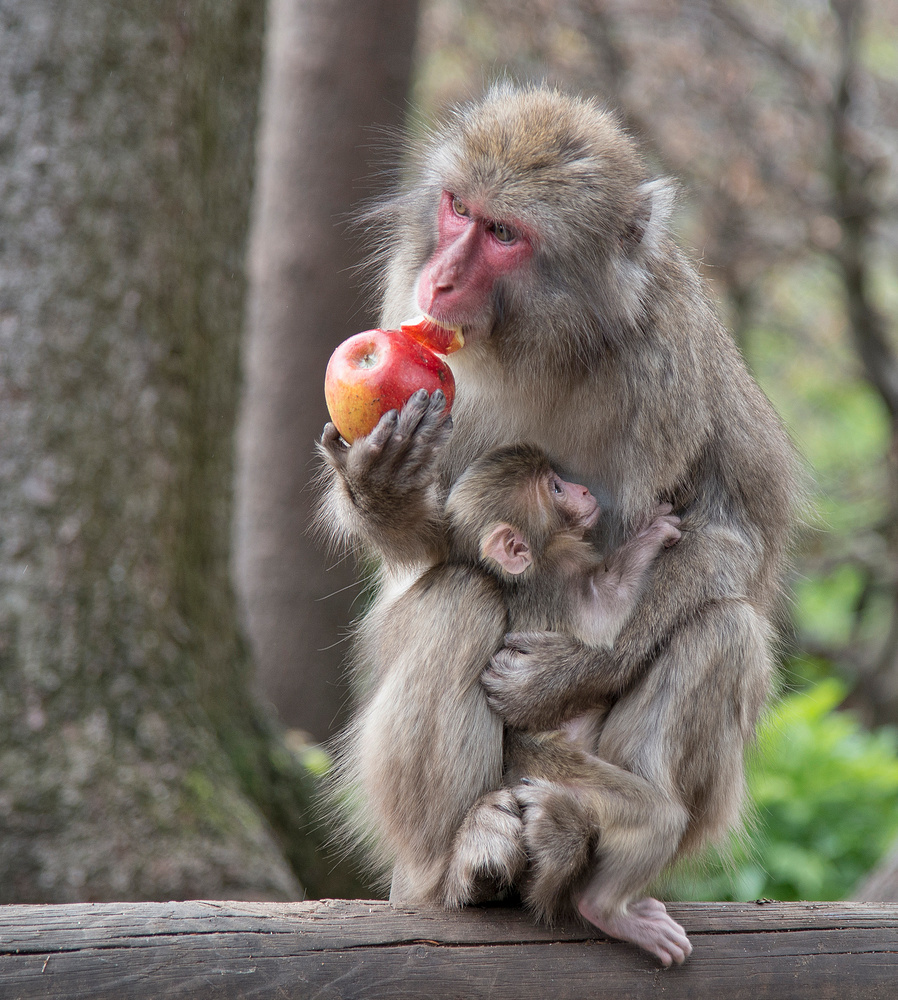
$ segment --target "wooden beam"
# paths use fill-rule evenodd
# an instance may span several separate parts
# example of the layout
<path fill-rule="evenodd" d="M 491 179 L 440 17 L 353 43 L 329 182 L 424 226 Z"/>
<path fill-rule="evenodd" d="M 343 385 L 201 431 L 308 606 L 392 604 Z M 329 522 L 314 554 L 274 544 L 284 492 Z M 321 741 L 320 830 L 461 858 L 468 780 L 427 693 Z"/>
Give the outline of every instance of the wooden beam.
<path fill-rule="evenodd" d="M 695 952 L 684 966 L 665 971 L 638 949 L 574 926 L 538 927 L 521 911 L 487 907 L 452 913 L 430 908 L 394 907 L 383 901 L 325 900 L 292 904 L 240 902 L 113 903 L 0 907 L 0 996 L 5 1000 L 117 1000 L 291 998 L 326 1000 L 425 998 L 573 1000 L 664 998 L 668 1000 L 792 1000 L 894 1000 L 898 995 L 898 904 L 846 903 L 670 904 L 670 913 L 688 929 Z"/>

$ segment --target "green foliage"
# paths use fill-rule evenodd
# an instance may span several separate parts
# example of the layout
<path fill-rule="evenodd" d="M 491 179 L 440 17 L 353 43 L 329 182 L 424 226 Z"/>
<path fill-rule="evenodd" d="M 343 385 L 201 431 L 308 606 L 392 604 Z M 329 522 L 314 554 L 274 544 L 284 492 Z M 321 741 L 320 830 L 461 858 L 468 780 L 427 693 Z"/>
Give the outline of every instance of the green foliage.
<path fill-rule="evenodd" d="M 807 652 L 793 668 L 796 676 L 807 682 L 832 673 L 849 678 L 853 665 L 878 657 L 890 634 L 893 610 L 893 573 L 889 567 L 888 529 L 893 517 L 894 497 L 885 459 L 891 445 L 889 416 L 880 396 L 865 378 L 847 332 L 843 286 L 825 256 L 813 255 L 768 275 L 759 285 L 760 307 L 744 340 L 749 363 L 782 416 L 808 467 L 811 497 L 806 517 L 808 525 L 799 538 L 791 607 L 795 646 Z M 896 315 L 898 295 L 883 268 L 872 269 L 877 301 L 886 315 Z"/>
<path fill-rule="evenodd" d="M 836 566 L 829 574 L 797 580 L 793 588 L 794 603 L 793 610 L 793 620 L 797 630 L 805 642 L 810 639 L 819 645 L 834 648 L 850 644 L 856 621 L 856 608 L 860 599 L 864 581 L 857 567 L 844 563 Z"/>
<path fill-rule="evenodd" d="M 889 446 L 889 423 L 883 402 L 861 374 L 860 366 L 847 340 L 841 290 L 828 267 L 821 261 L 811 261 L 792 268 L 784 268 L 764 284 L 759 292 L 768 303 L 769 313 L 748 333 L 747 360 L 784 420 L 800 452 L 808 464 L 814 486 L 812 524 L 830 537 L 809 540 L 833 546 L 833 536 L 847 535 L 882 518 L 886 511 L 887 481 L 883 458 Z"/>
<path fill-rule="evenodd" d="M 835 710 L 846 694 L 840 682 L 828 678 L 805 692 L 790 694 L 776 705 L 762 727 L 747 777 L 756 815 L 747 834 L 731 848 L 728 859 L 712 858 L 703 871 L 679 872 L 664 890 L 681 899 L 845 899 L 898 835 L 898 734 L 892 730 L 866 731 L 851 713 Z"/>

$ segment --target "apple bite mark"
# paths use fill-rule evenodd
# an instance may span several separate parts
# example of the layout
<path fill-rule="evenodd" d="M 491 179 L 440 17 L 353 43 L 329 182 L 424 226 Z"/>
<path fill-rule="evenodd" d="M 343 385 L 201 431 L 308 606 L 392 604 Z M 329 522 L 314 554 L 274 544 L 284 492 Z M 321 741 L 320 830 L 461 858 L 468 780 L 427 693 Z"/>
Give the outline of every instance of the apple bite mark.
<path fill-rule="evenodd" d="M 325 379 L 325 396 L 330 417 L 343 438 L 349 443 L 371 432 L 385 413 L 402 408 L 417 390 L 424 388 L 429 394 L 441 389 L 446 399 L 446 412 L 451 408 L 455 392 L 454 378 L 447 364 L 430 349 L 403 331 L 374 329 L 349 338 L 337 347 L 328 364 Z"/>
<path fill-rule="evenodd" d="M 415 320 L 400 324 L 400 330 L 438 354 L 446 355 L 450 354 L 464 346 L 464 336 L 460 326 L 441 323 L 426 315 L 422 315 Z"/>

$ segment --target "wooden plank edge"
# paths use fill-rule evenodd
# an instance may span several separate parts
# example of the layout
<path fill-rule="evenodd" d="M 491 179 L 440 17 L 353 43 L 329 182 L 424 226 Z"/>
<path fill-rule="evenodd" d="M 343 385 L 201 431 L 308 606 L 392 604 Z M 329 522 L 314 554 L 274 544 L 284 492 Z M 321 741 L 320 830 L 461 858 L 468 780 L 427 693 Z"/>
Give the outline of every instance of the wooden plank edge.
<path fill-rule="evenodd" d="M 668 1000 L 838 1000 L 894 1000 L 898 981 L 898 904 L 791 903 L 785 904 L 671 904 L 670 911 L 688 927 L 696 951 L 684 966 L 666 971 L 639 949 L 574 926 L 539 928 L 520 910 L 486 907 L 450 913 L 437 909 L 389 905 L 383 901 L 320 900 L 294 904 L 209 901 L 0 906 L 0 995 L 5 1000 L 148 1000 L 167 998 L 250 1000 L 274 995 L 285 1000 L 377 1000 L 451 998 L 509 1000 L 546 994 L 553 1000 L 649 1000 L 662 994 Z"/>
<path fill-rule="evenodd" d="M 382 900 L 324 900 L 288 903 L 202 900 L 162 903 L 148 902 L 0 905 L 0 953 L 46 948 L 48 936 L 82 942 L 118 940 L 199 933 L 299 934 L 301 950 L 314 950 L 317 939 L 328 940 L 330 947 L 402 944 L 423 939 L 445 945 L 597 941 L 606 940 L 600 932 L 580 924 L 537 925 L 524 910 L 499 907 L 471 907 L 454 913 L 433 907 L 394 905 Z M 693 937 L 738 933 L 764 934 L 778 932 L 841 929 L 894 929 L 898 942 L 898 903 L 805 902 L 801 903 L 669 903 L 668 910 Z"/>

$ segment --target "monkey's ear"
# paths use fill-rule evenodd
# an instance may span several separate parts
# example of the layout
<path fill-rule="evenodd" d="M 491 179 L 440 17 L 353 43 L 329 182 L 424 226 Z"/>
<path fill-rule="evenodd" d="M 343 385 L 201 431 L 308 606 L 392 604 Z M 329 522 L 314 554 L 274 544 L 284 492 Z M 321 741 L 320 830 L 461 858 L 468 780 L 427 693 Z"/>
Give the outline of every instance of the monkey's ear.
<path fill-rule="evenodd" d="M 533 558 L 529 544 L 517 529 L 506 523 L 502 523 L 495 526 L 484 538 L 481 545 L 481 558 L 493 559 L 506 572 L 512 575 L 518 575 L 523 572 L 532 564 Z"/>
<path fill-rule="evenodd" d="M 650 254 L 656 251 L 662 238 L 666 234 L 670 217 L 675 203 L 676 189 L 674 182 L 669 179 L 661 178 L 641 184 L 638 189 L 639 204 L 636 212 L 630 222 L 624 242 L 628 254 L 640 249 Z"/>

